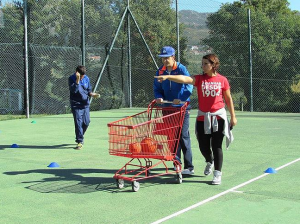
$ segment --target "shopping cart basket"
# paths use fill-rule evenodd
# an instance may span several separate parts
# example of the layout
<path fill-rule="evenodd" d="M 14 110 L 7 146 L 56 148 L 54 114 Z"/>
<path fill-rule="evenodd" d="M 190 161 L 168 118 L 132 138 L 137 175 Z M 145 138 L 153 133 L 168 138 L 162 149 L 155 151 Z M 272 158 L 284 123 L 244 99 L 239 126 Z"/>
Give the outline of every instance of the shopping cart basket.
<path fill-rule="evenodd" d="M 154 177 L 170 174 L 176 174 L 176 183 L 182 183 L 181 165 L 175 158 L 178 146 L 184 117 L 188 104 L 186 101 L 182 107 L 171 107 L 173 106 L 163 107 L 153 100 L 149 105 L 147 110 L 131 116 L 129 116 L 114 122 L 108 123 L 109 131 L 109 151 L 110 155 L 132 158 L 124 166 L 115 173 L 114 177 L 116 180 L 118 188 L 124 188 L 124 181 L 131 181 L 133 191 L 138 191 L 140 185 L 138 181 Z M 152 173 L 153 168 L 160 165 L 164 166 L 163 172 L 157 173 Z M 175 169 L 168 169 L 165 161 L 172 161 Z M 171 103 L 173 102 L 164 101 L 164 103 Z"/>

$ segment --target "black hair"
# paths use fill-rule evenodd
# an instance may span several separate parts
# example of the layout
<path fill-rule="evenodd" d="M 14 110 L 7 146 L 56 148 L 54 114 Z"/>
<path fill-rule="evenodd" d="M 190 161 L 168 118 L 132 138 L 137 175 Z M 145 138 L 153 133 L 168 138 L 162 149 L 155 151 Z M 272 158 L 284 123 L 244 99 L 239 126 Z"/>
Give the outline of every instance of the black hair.
<path fill-rule="evenodd" d="M 81 76 L 82 75 L 85 75 L 86 73 L 86 67 L 81 65 L 79 65 L 78 67 L 77 65 L 76 72 L 79 72 Z"/>

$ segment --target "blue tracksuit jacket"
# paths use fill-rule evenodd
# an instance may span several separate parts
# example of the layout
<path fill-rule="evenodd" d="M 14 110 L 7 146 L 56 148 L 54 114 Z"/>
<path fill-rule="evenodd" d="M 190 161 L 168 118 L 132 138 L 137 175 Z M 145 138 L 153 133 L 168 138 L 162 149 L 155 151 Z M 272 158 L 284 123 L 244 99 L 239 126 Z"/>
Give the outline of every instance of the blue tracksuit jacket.
<path fill-rule="evenodd" d="M 69 77 L 69 81 L 70 99 L 70 103 L 72 108 L 85 108 L 89 107 L 90 102 L 89 101 L 89 95 L 92 91 L 92 89 L 89 78 L 85 75 L 83 79 L 81 80 L 80 81 L 78 85 L 76 82 L 76 75 L 75 73 Z"/>
<path fill-rule="evenodd" d="M 190 98 L 189 98 L 192 93 L 193 87 L 193 85 L 189 84 L 182 84 L 178 83 L 168 80 L 166 80 L 161 83 L 158 82 L 157 79 L 154 79 L 154 93 L 155 99 L 158 98 L 163 98 L 163 99 L 168 101 L 172 101 L 175 99 L 179 99 L 182 101 L 190 101 Z M 169 74 L 166 67 L 165 66 L 161 66 L 156 73 L 156 76 L 163 75 L 181 75 L 190 76 L 189 72 L 188 71 L 185 66 L 178 62 L 175 62 L 175 63 L 172 70 Z M 179 105 L 177 106 L 181 106 L 183 105 Z M 175 106 L 177 105 L 172 105 Z"/>

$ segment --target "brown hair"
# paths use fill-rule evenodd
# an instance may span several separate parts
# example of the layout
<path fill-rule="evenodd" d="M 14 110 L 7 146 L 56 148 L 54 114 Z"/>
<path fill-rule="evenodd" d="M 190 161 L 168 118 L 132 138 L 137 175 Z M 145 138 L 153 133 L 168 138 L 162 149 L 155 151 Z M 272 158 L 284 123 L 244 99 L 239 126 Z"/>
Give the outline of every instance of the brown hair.
<path fill-rule="evenodd" d="M 203 55 L 203 59 L 207 59 L 212 65 L 214 70 L 217 71 L 219 69 L 220 63 L 218 58 L 217 55 L 213 54 L 208 54 L 204 56 Z"/>

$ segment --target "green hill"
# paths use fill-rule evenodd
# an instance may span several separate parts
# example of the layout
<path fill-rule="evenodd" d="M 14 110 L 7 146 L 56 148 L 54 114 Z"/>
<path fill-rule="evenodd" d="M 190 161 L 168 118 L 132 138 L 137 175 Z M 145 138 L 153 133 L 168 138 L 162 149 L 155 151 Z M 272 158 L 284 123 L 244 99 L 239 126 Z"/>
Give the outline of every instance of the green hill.
<path fill-rule="evenodd" d="M 191 10 L 183 10 L 179 11 L 179 21 L 184 24 L 184 34 L 187 38 L 188 42 L 186 43 L 189 45 L 199 45 L 200 40 L 204 38 L 208 35 L 208 29 L 206 25 L 206 23 L 207 17 L 211 14 L 209 13 L 199 13 L 195 11 Z"/>

